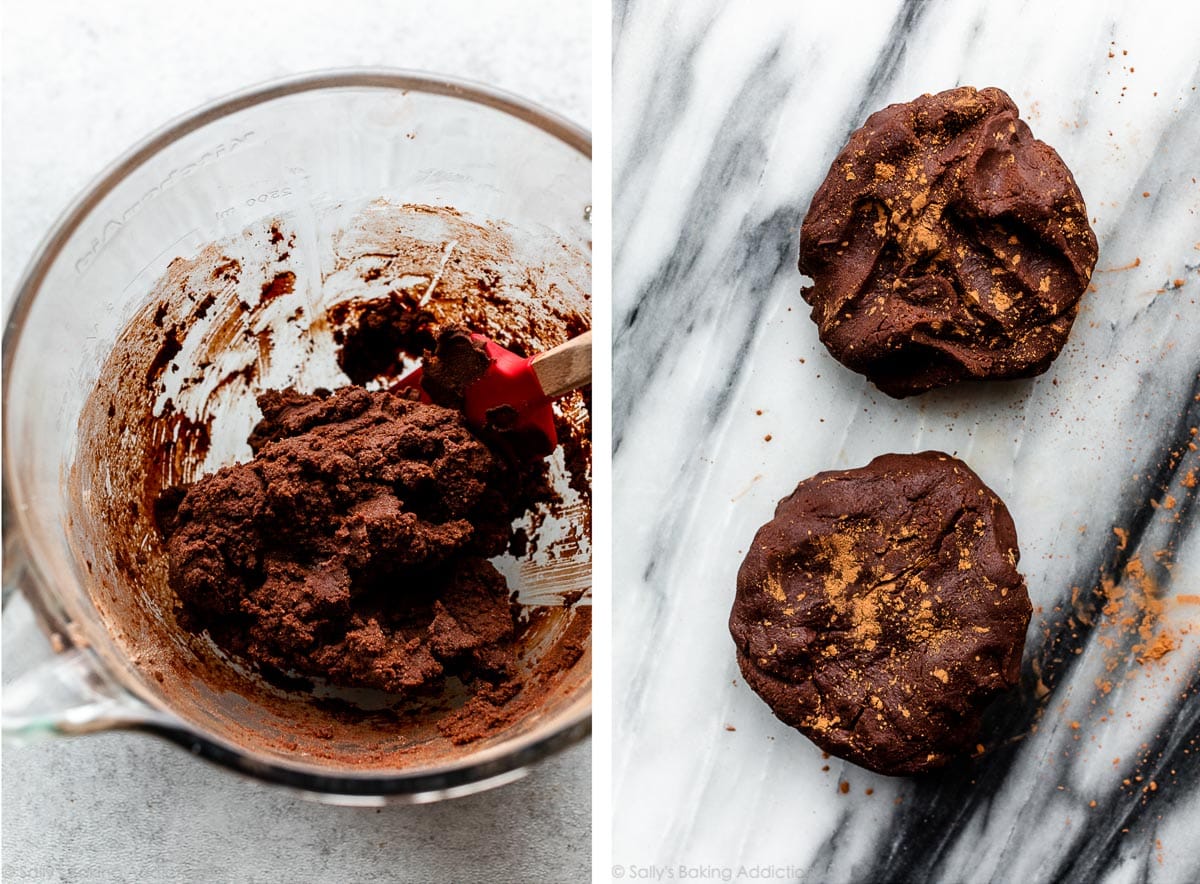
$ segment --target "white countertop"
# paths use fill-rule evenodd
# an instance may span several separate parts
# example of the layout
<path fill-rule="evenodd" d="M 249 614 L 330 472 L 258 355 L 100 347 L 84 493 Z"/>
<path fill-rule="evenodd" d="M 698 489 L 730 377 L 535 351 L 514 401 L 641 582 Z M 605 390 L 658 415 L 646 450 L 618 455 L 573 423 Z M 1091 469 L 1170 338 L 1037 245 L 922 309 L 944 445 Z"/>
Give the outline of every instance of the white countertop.
<path fill-rule="evenodd" d="M 396 3 L 390 2 L 253 4 L 223 1 L 187 6 L 141 0 L 122 4 L 120 15 L 102 5 L 79 2 L 11 3 L 4 18 L 3 219 L 3 289 L 6 305 L 25 263 L 58 214 L 101 168 L 160 124 L 213 98 L 264 80 L 313 69 L 379 65 L 443 72 L 505 88 L 590 127 L 590 4 L 546 4 L 532 0 L 495 5 L 470 2 Z M 590 867 L 590 743 L 579 745 L 537 767 L 525 780 L 491 792 L 430 806 L 363 809 L 323 807 L 201 763 L 177 748 L 149 737 L 113 734 L 3 747 L 3 880 L 8 881 L 470 881 L 560 881 L 585 879 Z M 9 666 L 40 638 L 20 600 L 6 615 L 4 659 Z"/>

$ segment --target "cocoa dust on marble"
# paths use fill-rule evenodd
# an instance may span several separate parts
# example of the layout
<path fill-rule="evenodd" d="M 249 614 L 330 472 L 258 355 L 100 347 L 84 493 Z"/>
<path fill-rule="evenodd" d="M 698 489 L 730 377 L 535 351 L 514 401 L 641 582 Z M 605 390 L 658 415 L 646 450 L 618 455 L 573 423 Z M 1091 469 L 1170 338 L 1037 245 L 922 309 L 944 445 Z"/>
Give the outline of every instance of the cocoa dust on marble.
<path fill-rule="evenodd" d="M 1150 692 L 1168 690 L 1175 702 L 1194 702 L 1200 690 L 1195 671 L 1186 658 L 1178 661 L 1176 652 L 1187 649 L 1200 626 L 1188 607 L 1200 601 L 1200 596 L 1175 590 L 1183 577 L 1175 572 L 1177 549 L 1173 538 L 1157 549 L 1146 541 L 1153 527 L 1144 523 L 1140 528 L 1112 525 L 1114 561 L 1101 566 L 1093 584 L 1072 587 L 1069 602 L 1056 605 L 1044 617 L 1041 629 L 1046 650 L 1032 661 L 1038 707 L 1030 733 L 1037 733 L 1053 693 L 1057 665 L 1095 644 L 1101 668 L 1093 683 L 1094 689 L 1078 718 L 1066 722 L 1073 743 L 1081 744 L 1072 752 L 1062 753 L 1076 762 L 1100 750 L 1108 728 L 1117 719 L 1120 700 L 1113 700 L 1113 692 L 1143 704 L 1158 704 L 1161 700 Z M 1139 801 L 1143 806 L 1164 790 L 1188 784 L 1184 772 L 1174 766 L 1197 754 L 1198 737 L 1187 735 L 1176 743 L 1169 732 L 1161 731 L 1146 736 L 1132 753 L 1103 758 L 1120 782 L 1120 792 Z M 1154 480 L 1145 502 L 1160 523 L 1179 523 L 1181 507 L 1194 503 L 1196 463 L 1200 427 L 1189 427 L 1185 442 L 1168 447 L 1165 455 L 1166 481 Z M 1134 688 L 1138 680 L 1147 687 Z"/>

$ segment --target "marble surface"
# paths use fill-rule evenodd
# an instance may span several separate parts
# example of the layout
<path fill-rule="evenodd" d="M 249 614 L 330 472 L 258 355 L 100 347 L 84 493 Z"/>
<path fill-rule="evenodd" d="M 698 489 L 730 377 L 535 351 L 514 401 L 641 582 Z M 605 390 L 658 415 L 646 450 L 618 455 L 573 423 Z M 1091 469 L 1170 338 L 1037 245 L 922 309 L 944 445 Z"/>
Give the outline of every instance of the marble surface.
<path fill-rule="evenodd" d="M 262 80 L 319 68 L 372 65 L 435 70 L 489 83 L 530 98 L 586 126 L 591 124 L 590 4 L 519 2 L 493 6 L 457 0 L 435 4 L 396 4 L 391 2 L 250 4 L 221 0 L 200 6 L 136 1 L 116 11 L 89 3 L 52 1 L 6 7 L 3 32 L 3 288 L 6 306 L 22 269 L 58 214 L 101 168 L 154 128 L 205 101 Z M 3 880 L 8 881 L 467 881 L 561 881 L 586 879 L 590 868 L 591 744 L 580 744 L 539 766 L 526 779 L 495 791 L 432 806 L 365 809 L 323 807 L 198 762 L 174 746 L 143 736 L 114 734 L 3 748 Z M 4 617 L 4 668 L 6 681 L 43 643 L 19 602 Z"/>
<path fill-rule="evenodd" d="M 626 880 L 977 881 L 1183 882 L 1200 880 L 1200 699 L 1196 695 L 1200 640 L 1200 539 L 1197 534 L 1195 427 L 1200 426 L 1200 155 L 1200 68 L 1181 36 L 1200 32 L 1200 6 L 1145 3 L 1001 4 L 920 0 L 872 4 L 661 2 L 617 2 L 614 29 L 614 345 L 615 669 L 613 877 Z M 860 466 L 879 453 L 932 448 L 962 456 L 1009 504 L 1021 539 L 1022 564 L 1036 609 L 1028 636 L 1022 684 L 993 711 L 983 754 L 925 779 L 885 778 L 831 757 L 776 720 L 739 676 L 726 624 L 738 566 L 755 531 L 798 481 L 823 469 Z M 828 356 L 801 299 L 796 260 L 799 227 L 812 195 L 850 131 L 874 109 L 959 84 L 998 85 L 1012 95 L 1035 134 L 1057 148 L 1077 177 L 1101 244 L 1098 268 L 1065 351 L 1046 374 L 1034 380 L 959 388 L 893 401 Z M 1106 582 L 1126 594 L 1106 615 L 1093 591 Z M 1138 661 L 1159 635 L 1176 646 L 1159 660 Z M 1163 610 L 1148 619 L 1134 605 L 1147 591 Z"/>

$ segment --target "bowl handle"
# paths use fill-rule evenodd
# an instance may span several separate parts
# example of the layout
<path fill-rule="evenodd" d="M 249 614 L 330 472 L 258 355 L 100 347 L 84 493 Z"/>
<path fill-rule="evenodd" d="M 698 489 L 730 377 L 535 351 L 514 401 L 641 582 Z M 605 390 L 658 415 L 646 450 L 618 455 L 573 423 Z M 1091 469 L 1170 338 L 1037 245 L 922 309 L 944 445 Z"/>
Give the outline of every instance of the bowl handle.
<path fill-rule="evenodd" d="M 94 651 L 87 647 L 71 645 L 60 632 L 52 631 L 48 642 L 31 602 L 21 590 L 12 591 L 13 583 L 6 579 L 3 613 L 5 657 L 4 664 L 5 681 L 0 701 L 0 732 L 5 740 L 26 741 L 49 735 L 85 734 L 110 729 L 175 724 L 171 719 L 138 699 L 106 673 Z"/>
<path fill-rule="evenodd" d="M 84 650 L 71 648 L 32 667 L 4 686 L 0 709 L 0 730 L 5 740 L 28 741 L 47 735 L 77 735 L 118 728 L 168 724 L 166 717 L 137 699 L 101 673 L 92 654 Z"/>

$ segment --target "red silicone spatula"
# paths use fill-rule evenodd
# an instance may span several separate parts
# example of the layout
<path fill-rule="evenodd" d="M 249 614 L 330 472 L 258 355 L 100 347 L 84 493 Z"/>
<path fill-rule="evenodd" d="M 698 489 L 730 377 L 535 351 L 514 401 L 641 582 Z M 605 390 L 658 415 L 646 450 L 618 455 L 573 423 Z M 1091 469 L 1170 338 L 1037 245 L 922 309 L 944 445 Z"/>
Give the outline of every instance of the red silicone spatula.
<path fill-rule="evenodd" d="M 460 407 L 471 425 L 494 433 L 509 440 L 525 454 L 541 456 L 551 453 L 558 445 L 551 404 L 553 400 L 591 382 L 591 335 L 589 331 L 552 349 L 530 357 L 521 357 L 481 335 L 457 333 L 442 336 L 427 373 L 419 368 L 401 381 L 402 386 L 420 386 L 433 400 Z"/>

